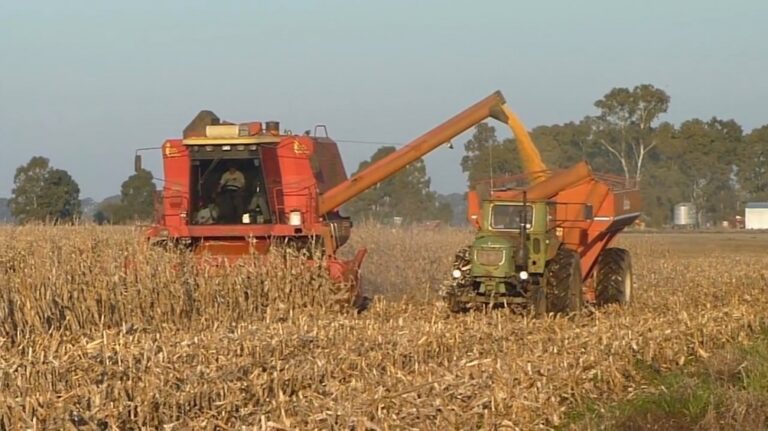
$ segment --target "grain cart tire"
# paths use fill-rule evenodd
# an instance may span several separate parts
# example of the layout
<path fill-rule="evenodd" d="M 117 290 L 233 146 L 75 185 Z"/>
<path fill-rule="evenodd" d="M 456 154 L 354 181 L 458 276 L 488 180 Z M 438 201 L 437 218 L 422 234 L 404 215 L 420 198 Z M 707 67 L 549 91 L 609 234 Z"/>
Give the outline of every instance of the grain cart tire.
<path fill-rule="evenodd" d="M 580 311 L 583 304 L 582 279 L 579 254 L 566 248 L 561 248 L 547 266 L 544 277 L 544 300 L 535 301 L 536 314 L 541 315 L 548 313 L 563 314 L 571 313 Z M 545 306 L 547 310 L 542 310 Z"/>
<path fill-rule="evenodd" d="M 597 305 L 619 304 L 624 305 L 629 304 L 631 300 L 632 286 L 633 280 L 632 273 L 631 256 L 628 250 L 620 248 L 608 248 L 603 251 L 597 263 L 596 282 L 596 301 Z"/>

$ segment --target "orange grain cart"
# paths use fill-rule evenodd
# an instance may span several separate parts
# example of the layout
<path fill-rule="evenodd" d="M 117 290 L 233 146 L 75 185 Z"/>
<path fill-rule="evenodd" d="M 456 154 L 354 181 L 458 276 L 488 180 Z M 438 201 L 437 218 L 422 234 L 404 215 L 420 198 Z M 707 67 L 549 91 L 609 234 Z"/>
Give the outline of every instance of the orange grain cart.
<path fill-rule="evenodd" d="M 615 237 L 639 218 L 640 199 L 637 184 L 620 177 L 593 173 L 587 162 L 581 162 L 565 170 L 552 172 L 536 157 L 528 160 L 523 157 L 523 165 L 527 172 L 519 176 L 491 179 L 477 183 L 468 194 L 468 219 L 478 228 L 473 244 L 460 250 L 455 257 L 450 280 L 443 293 L 451 309 L 459 312 L 474 303 L 503 304 L 526 308 L 533 307 L 538 314 L 575 312 L 580 310 L 585 302 L 603 305 L 614 303 L 627 304 L 631 301 L 632 285 L 631 257 L 627 250 L 610 247 Z"/>

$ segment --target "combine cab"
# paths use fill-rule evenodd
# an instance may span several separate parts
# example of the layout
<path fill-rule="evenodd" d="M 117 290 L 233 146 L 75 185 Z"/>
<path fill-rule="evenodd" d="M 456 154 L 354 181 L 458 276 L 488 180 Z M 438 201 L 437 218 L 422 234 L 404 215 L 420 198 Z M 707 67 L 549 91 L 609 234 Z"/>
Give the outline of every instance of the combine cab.
<path fill-rule="evenodd" d="M 359 268 L 366 251 L 361 249 L 352 260 L 339 260 L 334 252 L 348 241 L 353 223 L 334 209 L 322 214 L 318 213 L 318 199 L 320 194 L 346 181 L 347 177 L 336 143 L 328 137 L 280 133 L 278 122 L 254 122 L 235 124 L 224 122 L 211 112 L 202 110 L 184 131 L 183 138 L 166 140 L 162 147 L 164 178 L 162 205 L 157 222 L 146 234 L 153 245 L 172 244 L 189 248 L 199 255 L 230 262 L 250 253 L 266 253 L 272 244 L 277 243 L 321 253 L 325 256 L 332 276 L 336 281 L 349 284 L 353 300 L 359 303 L 363 299 L 357 287 Z M 137 170 L 141 165 L 141 158 L 137 156 Z"/>

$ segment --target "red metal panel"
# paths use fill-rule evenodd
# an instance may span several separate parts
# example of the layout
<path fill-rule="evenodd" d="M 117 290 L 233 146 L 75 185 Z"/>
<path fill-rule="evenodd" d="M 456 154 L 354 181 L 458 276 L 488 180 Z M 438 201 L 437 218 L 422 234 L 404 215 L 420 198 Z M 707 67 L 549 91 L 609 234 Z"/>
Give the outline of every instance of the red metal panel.
<path fill-rule="evenodd" d="M 275 222 L 279 223 L 284 221 L 278 209 L 283 207 L 282 196 L 275 192 L 282 188 L 282 179 L 280 167 L 278 160 L 277 146 L 269 144 L 260 146 L 260 153 L 263 172 L 269 207 L 272 209 Z"/>
<path fill-rule="evenodd" d="M 232 237 L 253 238 L 277 236 L 291 236 L 314 235 L 318 234 L 318 225 L 312 225 L 304 226 L 298 234 L 296 231 L 296 227 L 285 224 L 239 224 L 235 225 L 192 225 L 188 227 L 188 232 L 190 236 L 195 237 L 222 238 Z"/>
<path fill-rule="evenodd" d="M 200 242 L 195 249 L 195 254 L 200 255 L 207 255 L 220 257 L 224 257 L 231 262 L 244 255 L 248 254 L 252 251 L 257 252 L 262 254 L 266 253 L 269 247 L 267 240 L 256 241 L 250 242 L 244 239 L 224 241 L 218 240 L 205 240 Z"/>
<path fill-rule="evenodd" d="M 324 193 L 331 188 L 343 182 L 348 178 L 336 142 L 327 138 L 315 138 L 315 150 L 311 156 L 311 160 L 318 187 L 320 193 Z"/>
<path fill-rule="evenodd" d="M 190 183 L 190 160 L 188 151 L 180 139 L 170 139 L 165 141 L 162 147 L 164 171 L 163 204 L 163 221 L 172 236 L 186 236 L 186 220 L 190 207 L 189 197 Z"/>
<path fill-rule="evenodd" d="M 286 214 L 294 210 L 301 211 L 304 221 L 314 221 L 317 192 L 317 186 L 310 162 L 310 156 L 314 150 L 314 140 L 307 136 L 289 136 L 282 139 L 276 150 L 282 183 L 280 189 L 275 192 L 282 197 L 283 206 L 276 208 Z"/>

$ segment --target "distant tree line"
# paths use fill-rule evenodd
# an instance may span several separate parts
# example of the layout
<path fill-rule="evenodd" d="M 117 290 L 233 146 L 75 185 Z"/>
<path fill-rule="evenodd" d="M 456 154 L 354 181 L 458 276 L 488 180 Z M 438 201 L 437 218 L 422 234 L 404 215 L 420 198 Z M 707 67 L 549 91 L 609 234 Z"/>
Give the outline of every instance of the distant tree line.
<path fill-rule="evenodd" d="M 116 202 L 105 202 L 101 204 L 94 215 L 94 220 L 99 224 L 123 224 L 139 222 L 149 222 L 153 220 L 155 211 L 155 199 L 157 192 L 151 172 L 142 168 L 122 183 L 121 188 L 120 200 Z"/>
<path fill-rule="evenodd" d="M 11 197 L 8 202 L 11 214 L 17 223 L 41 222 L 54 223 L 71 223 L 81 219 L 80 187 L 67 171 L 51 166 L 49 159 L 36 155 L 26 164 L 17 168 L 14 178 L 14 186 Z M 149 171 L 144 170 L 132 175 L 122 184 L 120 202 L 105 204 L 98 208 L 93 220 L 100 224 L 109 223 L 126 223 L 151 221 L 154 210 L 154 199 L 156 188 Z"/>
<path fill-rule="evenodd" d="M 393 176 L 383 181 L 360 195 L 344 206 L 343 212 L 358 221 L 368 220 L 386 223 L 391 223 L 396 218 L 402 218 L 403 222 L 408 223 L 436 220 L 450 224 L 453 218 L 453 211 L 450 203 L 438 199 L 438 194 L 430 189 L 431 179 L 427 176 L 425 162 L 421 159 L 409 165 Z M 383 146 L 376 151 L 369 160 L 361 162 L 354 174 L 358 173 L 373 163 L 396 151 L 395 146 Z"/>
<path fill-rule="evenodd" d="M 694 202 L 700 223 L 728 220 L 741 213 L 746 201 L 768 201 L 768 124 L 747 132 L 733 119 L 690 119 L 676 125 L 662 120 L 672 102 L 668 94 L 648 83 L 629 88 L 613 88 L 594 103 L 595 113 L 575 122 L 540 126 L 533 129 L 531 135 L 547 165 L 552 169 L 565 168 L 586 159 L 595 171 L 617 174 L 629 182 L 639 182 L 644 201 L 644 220 L 651 225 L 659 226 L 671 223 L 673 205 L 683 202 Z M 365 219 L 388 222 L 398 217 L 407 222 L 438 220 L 450 223 L 454 216 L 451 204 L 432 190 L 423 160 L 418 160 L 345 205 L 343 211 L 357 220 Z M 12 216 L 20 223 L 33 221 L 70 222 L 81 217 L 79 186 L 67 171 L 51 166 L 48 159 L 37 156 L 15 170 L 13 196 L 8 203 Z M 472 136 L 464 145 L 465 153 L 460 165 L 470 184 L 494 176 L 522 173 L 514 138 L 499 140 L 494 126 L 483 123 L 477 125 Z M 102 203 L 93 219 L 100 224 L 146 222 L 153 218 L 157 191 L 150 172 L 142 169 L 122 183 L 119 201 Z M 357 172 L 395 151 L 396 147 L 386 146 L 378 149 L 370 159 L 359 164 Z"/>
<path fill-rule="evenodd" d="M 78 185 L 66 170 L 53 168 L 46 157 L 35 156 L 26 165 L 18 167 L 14 176 L 14 187 L 8 203 L 12 214 L 19 223 L 27 223 L 33 221 L 42 221 L 55 222 L 70 221 L 80 216 L 81 211 L 79 197 L 80 190 Z"/>
<path fill-rule="evenodd" d="M 614 88 L 594 103 L 597 113 L 578 122 L 540 126 L 533 129 L 531 135 L 549 168 L 567 168 L 580 160 L 587 160 L 595 171 L 620 175 L 630 181 L 638 181 L 644 199 L 643 212 L 646 223 L 657 226 L 671 224 L 674 204 L 685 202 L 695 203 L 700 223 L 728 220 L 741 213 L 745 202 L 768 200 L 768 124 L 746 133 L 735 120 L 718 118 L 686 120 L 677 126 L 662 120 L 670 105 L 670 97 L 663 91 L 648 83 L 631 88 Z M 466 154 L 461 163 L 470 183 L 496 175 L 522 173 L 514 138 L 498 140 L 493 126 L 484 123 L 476 126 L 473 136 L 465 144 Z"/>

